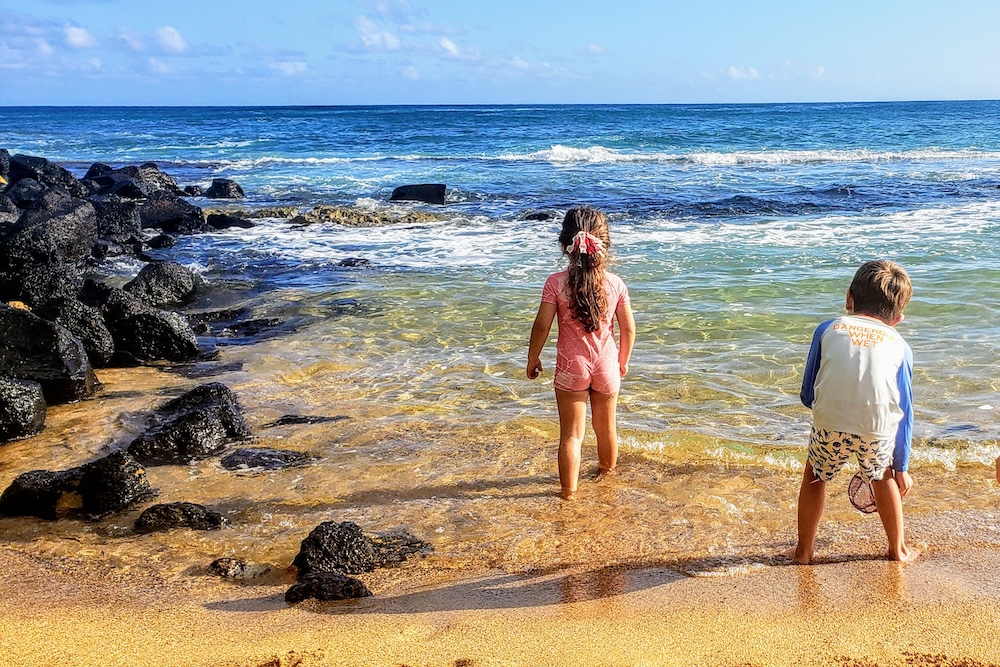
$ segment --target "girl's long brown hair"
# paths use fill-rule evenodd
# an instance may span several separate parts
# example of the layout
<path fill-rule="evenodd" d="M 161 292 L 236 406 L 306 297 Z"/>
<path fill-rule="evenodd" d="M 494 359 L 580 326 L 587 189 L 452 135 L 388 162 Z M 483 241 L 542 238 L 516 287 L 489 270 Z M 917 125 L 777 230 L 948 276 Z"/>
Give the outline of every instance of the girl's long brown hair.
<path fill-rule="evenodd" d="M 604 286 L 606 270 L 609 261 L 610 239 L 606 216 L 600 211 L 591 207 L 571 208 L 565 215 L 559 238 L 563 251 L 569 258 L 567 290 L 571 312 L 576 319 L 580 321 L 587 333 L 597 331 L 607 313 L 608 305 Z M 581 231 L 588 232 L 603 241 L 604 252 L 585 254 L 571 249 L 575 235 Z"/>

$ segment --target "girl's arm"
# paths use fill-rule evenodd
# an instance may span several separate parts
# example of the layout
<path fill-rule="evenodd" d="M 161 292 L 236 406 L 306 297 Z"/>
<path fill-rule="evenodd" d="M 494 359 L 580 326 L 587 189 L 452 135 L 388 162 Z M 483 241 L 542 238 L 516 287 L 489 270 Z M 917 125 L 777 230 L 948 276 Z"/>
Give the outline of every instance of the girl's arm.
<path fill-rule="evenodd" d="M 629 302 L 621 302 L 616 309 L 616 318 L 618 322 L 620 342 L 619 343 L 619 359 L 620 373 L 623 378 L 628 373 L 629 363 L 635 340 L 635 324 L 631 308 Z"/>
<path fill-rule="evenodd" d="M 558 308 L 555 303 L 541 302 L 533 324 L 530 338 L 526 374 L 529 379 L 536 379 L 542 370 L 540 355 L 549 335 L 550 329 Z"/>

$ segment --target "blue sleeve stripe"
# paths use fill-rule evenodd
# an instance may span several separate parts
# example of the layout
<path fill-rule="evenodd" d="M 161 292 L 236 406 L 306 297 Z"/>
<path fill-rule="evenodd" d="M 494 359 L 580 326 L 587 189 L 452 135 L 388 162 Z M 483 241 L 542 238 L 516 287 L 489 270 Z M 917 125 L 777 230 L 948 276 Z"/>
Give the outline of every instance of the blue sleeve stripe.
<path fill-rule="evenodd" d="M 821 340 L 823 335 L 832 324 L 833 320 L 829 320 L 819 325 L 814 333 L 808 355 L 801 388 L 800 393 L 800 398 L 802 402 L 806 407 L 811 409 L 815 398 L 815 384 L 819 370 L 821 355 Z"/>
<path fill-rule="evenodd" d="M 912 390 L 912 352 L 907 344 L 904 349 L 904 358 L 897 375 L 897 383 L 899 394 L 899 404 L 903 414 L 897 428 L 892 467 L 894 471 L 907 471 L 910 456 L 913 423 Z"/>

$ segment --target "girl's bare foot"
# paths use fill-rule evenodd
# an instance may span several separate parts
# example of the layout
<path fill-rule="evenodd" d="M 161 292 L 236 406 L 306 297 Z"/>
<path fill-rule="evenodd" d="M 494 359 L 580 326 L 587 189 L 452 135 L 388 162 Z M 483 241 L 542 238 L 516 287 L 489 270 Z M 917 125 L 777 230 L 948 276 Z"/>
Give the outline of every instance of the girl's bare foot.
<path fill-rule="evenodd" d="M 788 558 L 792 560 L 793 564 L 802 565 L 810 565 L 814 554 L 812 553 L 800 555 L 798 547 L 788 550 L 785 554 Z"/>
<path fill-rule="evenodd" d="M 560 492 L 560 496 L 563 500 L 570 501 L 575 500 L 576 494 L 576 489 L 570 489 L 563 487 Z"/>
<path fill-rule="evenodd" d="M 916 561 L 923 555 L 921 550 L 904 546 L 898 556 L 894 555 L 891 551 L 887 554 L 887 559 L 903 563 L 911 563 Z"/>
<path fill-rule="evenodd" d="M 616 476 L 618 473 L 617 467 L 613 467 L 608 469 L 599 468 L 597 472 L 594 477 L 594 482 L 600 482 L 606 478 Z"/>

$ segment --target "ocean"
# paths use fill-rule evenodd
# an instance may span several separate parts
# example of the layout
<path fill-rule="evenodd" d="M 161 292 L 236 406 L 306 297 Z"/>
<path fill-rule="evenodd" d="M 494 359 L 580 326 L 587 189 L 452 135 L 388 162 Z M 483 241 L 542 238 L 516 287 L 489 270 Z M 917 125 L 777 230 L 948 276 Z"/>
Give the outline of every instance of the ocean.
<path fill-rule="evenodd" d="M 845 291 L 858 265 L 874 257 L 897 260 L 910 272 L 915 292 L 899 330 L 913 349 L 915 367 L 914 492 L 909 502 L 919 539 L 933 544 L 943 531 L 971 538 L 974 527 L 996 514 L 991 462 L 1000 454 L 996 368 L 1000 317 L 1000 101 L 849 104 L 182 108 L 0 108 L 0 148 L 47 157 L 81 176 L 94 161 L 119 166 L 152 161 L 184 185 L 231 177 L 248 192 L 242 208 L 331 204 L 370 210 L 431 212 L 437 222 L 366 228 L 261 219 L 255 228 L 181 237 L 177 246 L 158 254 L 198 270 L 208 287 L 195 309 L 239 305 L 295 324 L 285 334 L 251 345 L 221 347 L 218 378 L 237 390 L 263 443 L 315 451 L 323 460 L 311 467 L 247 481 L 208 462 L 177 470 L 153 470 L 166 494 L 228 507 L 234 527 L 222 548 L 213 542 L 198 546 L 279 561 L 311 525 L 333 514 L 380 528 L 408 526 L 438 545 L 438 557 L 516 569 L 591 558 L 637 562 L 656 554 L 725 555 L 745 564 L 793 539 L 795 496 L 811 420 L 797 395 L 814 326 L 843 312 Z M 551 387 L 554 341 L 545 348 L 543 380 L 524 378 L 528 334 L 545 277 L 562 266 L 556 237 L 562 213 L 579 203 L 597 206 L 610 216 L 614 269 L 630 288 L 637 324 L 637 343 L 619 407 L 623 473 L 608 487 L 595 487 L 577 506 L 616 505 L 615 522 L 600 511 L 558 509 L 555 445 L 558 427 Z M 142 412 L 188 384 L 166 370 L 105 371 L 108 397 L 56 410 L 41 441 L 58 444 L 58 456 L 18 442 L 0 449 L 0 483 L 27 469 L 72 464 L 135 437 Z M 830 508 L 834 536 L 866 535 L 878 552 L 881 528 L 843 503 Z M 387 201 L 396 185 L 434 182 L 448 185 L 445 206 Z M 551 526 L 575 511 L 572 534 L 598 540 L 597 552 L 553 547 Z M 264 427 L 282 414 L 346 414 L 351 420 L 295 429 Z M 102 269 L 124 280 L 140 268 L 136 261 L 114 260 Z M 367 258 L 369 267 L 343 267 L 341 259 Z M 90 527 L 97 543 L 118 534 Z M 950 511 L 961 507 L 979 512 L 958 520 Z M 583 458 L 596 466 L 592 439 Z M 29 521 L 19 531 L 45 531 Z"/>

